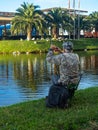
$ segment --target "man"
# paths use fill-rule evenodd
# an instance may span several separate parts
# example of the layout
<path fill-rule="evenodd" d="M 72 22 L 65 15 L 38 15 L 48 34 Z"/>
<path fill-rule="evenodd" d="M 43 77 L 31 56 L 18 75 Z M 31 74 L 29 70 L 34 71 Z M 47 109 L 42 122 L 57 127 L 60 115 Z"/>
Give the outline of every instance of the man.
<path fill-rule="evenodd" d="M 53 78 L 54 82 L 53 80 L 54 84 L 55 84 L 63 86 L 67 86 L 67 87 L 71 92 L 71 96 L 73 96 L 75 88 L 76 89 L 77 89 L 77 85 L 79 81 L 80 77 L 79 72 L 79 56 L 77 54 L 73 53 L 73 43 L 69 41 L 65 42 L 63 44 L 63 52 L 60 51 L 62 50 L 54 45 L 51 45 L 48 53 L 46 57 L 46 60 L 51 63 L 54 64 L 59 65 L 59 72 L 60 70 L 59 74 L 60 72 L 59 78 L 58 78 L 54 76 L 53 76 L 52 80 Z M 59 52 L 61 53 L 57 55 L 54 55 L 54 52 L 55 50 Z"/>

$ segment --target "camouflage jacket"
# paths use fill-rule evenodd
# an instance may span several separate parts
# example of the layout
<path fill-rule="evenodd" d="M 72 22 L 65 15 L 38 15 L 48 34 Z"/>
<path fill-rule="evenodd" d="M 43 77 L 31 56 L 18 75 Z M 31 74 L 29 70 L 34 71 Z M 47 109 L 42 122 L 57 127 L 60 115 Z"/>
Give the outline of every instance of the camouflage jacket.
<path fill-rule="evenodd" d="M 51 63 L 54 64 L 59 65 L 60 77 L 58 81 L 59 83 L 68 84 L 77 84 L 79 80 L 80 76 L 79 78 L 79 57 L 78 55 L 71 52 L 72 53 L 63 53 L 58 55 L 54 55 L 53 51 L 49 51 L 46 57 L 46 60 Z"/>

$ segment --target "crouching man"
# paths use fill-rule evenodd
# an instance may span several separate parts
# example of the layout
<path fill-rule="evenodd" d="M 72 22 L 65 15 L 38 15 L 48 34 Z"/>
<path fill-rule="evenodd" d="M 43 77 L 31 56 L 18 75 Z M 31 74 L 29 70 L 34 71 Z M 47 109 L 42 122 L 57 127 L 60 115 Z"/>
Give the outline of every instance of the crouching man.
<path fill-rule="evenodd" d="M 80 79 L 80 77 L 79 72 L 80 74 L 79 65 L 79 56 L 77 54 L 73 53 L 73 43 L 69 41 L 65 42 L 64 42 L 62 46 L 63 46 L 63 51 L 61 51 L 61 49 L 54 45 L 51 45 L 48 53 L 46 57 L 46 59 L 49 63 L 58 65 L 59 67 L 60 74 L 59 77 L 55 76 L 56 75 L 52 76 L 53 85 L 54 84 L 56 86 L 63 86 L 67 87 L 68 92 L 69 94 L 69 98 L 72 98 L 73 94 L 74 96 L 74 92 L 77 88 L 77 85 Z M 55 55 L 54 52 L 55 50 L 61 53 L 57 54 L 59 55 Z"/>

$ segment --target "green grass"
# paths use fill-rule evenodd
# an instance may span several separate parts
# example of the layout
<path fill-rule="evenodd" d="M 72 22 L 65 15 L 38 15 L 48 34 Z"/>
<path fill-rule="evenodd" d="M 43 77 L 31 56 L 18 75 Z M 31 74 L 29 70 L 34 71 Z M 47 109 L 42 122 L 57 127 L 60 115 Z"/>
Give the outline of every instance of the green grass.
<path fill-rule="evenodd" d="M 98 50 L 98 39 L 96 38 L 97 39 L 91 38 L 82 38 L 84 39 L 74 40 L 73 39 L 75 49 L 93 49 L 97 48 Z"/>
<path fill-rule="evenodd" d="M 69 108 L 65 109 L 54 109 L 50 108 L 50 109 L 45 107 L 45 99 L 36 100 L 34 101 L 30 101 L 18 104 L 13 105 L 8 107 L 4 107 L 0 108 L 0 130 L 98 130 L 98 87 L 94 87 L 83 90 L 79 90 L 76 92 L 74 97 L 71 102 L 71 106 Z"/>
<path fill-rule="evenodd" d="M 47 52 L 49 48 L 51 43 L 56 45 L 60 47 L 61 49 L 62 47 L 62 45 L 63 41 L 53 40 L 50 42 L 50 40 L 46 41 L 48 40 L 42 40 L 30 41 L 22 40 L 24 41 L 16 40 L 1 40 L 0 43 L 0 53 L 10 53 L 17 52 L 19 51 L 20 53 L 33 52 L 33 53 L 38 52 L 38 53 L 41 52 Z M 81 50 L 90 49 L 88 50 L 94 49 L 98 49 L 98 39 L 96 38 L 97 39 L 90 38 L 86 38 L 84 39 L 76 40 L 72 40 L 72 41 L 74 44 L 74 50 Z"/>
<path fill-rule="evenodd" d="M 4 41 L 0 41 L 0 53 L 9 53 L 18 52 L 18 51 L 22 53 L 29 52 L 40 52 L 40 51 L 44 52 L 48 49 L 46 48 L 49 48 L 50 45 L 48 40 L 48 43 L 47 41 L 45 42 L 46 41 L 41 41 L 41 44 L 40 41 L 26 41 L 12 40 L 2 40 Z"/>

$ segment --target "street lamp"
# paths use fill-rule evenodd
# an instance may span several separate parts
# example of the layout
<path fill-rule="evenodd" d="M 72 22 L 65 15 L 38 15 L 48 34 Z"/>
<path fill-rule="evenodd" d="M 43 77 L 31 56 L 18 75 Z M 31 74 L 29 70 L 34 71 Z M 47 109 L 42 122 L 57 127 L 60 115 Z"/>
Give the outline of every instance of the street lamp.
<path fill-rule="evenodd" d="M 78 0 L 78 40 L 80 37 L 80 0 Z"/>
<path fill-rule="evenodd" d="M 68 4 L 69 14 L 69 24 L 70 22 L 70 0 L 68 0 Z M 68 35 L 70 40 L 70 27 L 69 25 L 69 30 Z"/>
<path fill-rule="evenodd" d="M 73 4 L 74 14 L 73 13 L 74 17 L 74 26 L 73 35 L 73 39 L 75 39 L 75 0 L 73 0 Z"/>

